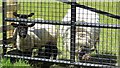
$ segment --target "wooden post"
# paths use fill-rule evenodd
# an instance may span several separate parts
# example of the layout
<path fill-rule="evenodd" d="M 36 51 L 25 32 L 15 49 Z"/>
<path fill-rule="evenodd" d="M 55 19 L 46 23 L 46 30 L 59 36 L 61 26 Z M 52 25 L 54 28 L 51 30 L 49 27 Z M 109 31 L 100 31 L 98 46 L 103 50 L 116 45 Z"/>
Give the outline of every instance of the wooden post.
<path fill-rule="evenodd" d="M 118 40 L 117 38 L 118 42 L 118 43 L 117 47 L 118 45 L 117 50 L 117 54 L 116 52 L 117 58 L 117 64 L 116 65 L 120 67 L 120 36 L 119 32 L 120 34 L 120 29 L 118 29 Z M 120 5 L 119 7 L 120 3 L 119 1 L 117 4 L 117 15 L 120 15 Z M 118 24 L 120 24 L 120 20 L 118 20 Z"/>
<path fill-rule="evenodd" d="M 16 18 L 13 16 L 13 12 L 16 12 L 18 8 L 18 5 L 16 1 L 18 0 L 7 0 L 6 6 L 6 10 L 7 16 L 6 14 L 7 18 Z M 12 27 L 11 27 L 7 29 L 7 38 L 8 38 L 12 37 L 13 31 Z M 7 22 L 7 25 L 9 25 L 13 22 Z M 15 2 L 14 3 L 14 1 L 15 1 Z M 11 29 L 11 30 L 10 31 L 10 29 Z M 9 31 L 8 32 L 8 30 L 9 30 Z"/>

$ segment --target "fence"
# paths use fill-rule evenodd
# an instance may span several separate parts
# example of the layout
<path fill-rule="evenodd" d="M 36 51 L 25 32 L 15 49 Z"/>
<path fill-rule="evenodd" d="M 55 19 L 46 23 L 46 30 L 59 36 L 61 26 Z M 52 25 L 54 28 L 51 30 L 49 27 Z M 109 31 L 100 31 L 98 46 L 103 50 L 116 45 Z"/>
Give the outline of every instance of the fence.
<path fill-rule="evenodd" d="M 59 1 L 53 2 L 18 2 L 20 1 L 16 2 L 19 4 L 19 9 L 15 9 L 15 12 L 12 12 L 12 16 L 14 15 L 15 17 L 7 17 L 5 12 L 13 7 L 6 6 L 6 2 L 3 2 L 3 53 L 5 57 L 18 58 L 26 59 L 30 60 L 41 61 L 46 64 L 48 64 L 46 62 L 51 65 L 50 63 L 62 64 L 73 65 L 80 67 L 85 67 L 108 68 L 114 67 L 119 68 L 120 64 L 120 59 L 119 61 L 120 56 L 119 41 L 119 27 L 120 29 L 119 20 L 120 19 L 119 12 L 119 8 L 118 6 L 119 2 L 82 2 L 78 3 L 74 2 L 63 2 Z M 12 23 L 10 22 L 15 22 L 11 24 L 15 28 L 14 32 L 8 32 L 7 34 L 6 29 L 9 27 L 6 25 Z M 8 38 L 9 35 L 14 37 Z"/>

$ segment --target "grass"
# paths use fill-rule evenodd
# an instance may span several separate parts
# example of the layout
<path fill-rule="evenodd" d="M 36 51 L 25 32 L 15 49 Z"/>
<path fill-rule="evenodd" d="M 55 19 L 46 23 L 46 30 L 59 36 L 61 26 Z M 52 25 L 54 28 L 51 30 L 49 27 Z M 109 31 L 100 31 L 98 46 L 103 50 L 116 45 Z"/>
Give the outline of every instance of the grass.
<path fill-rule="evenodd" d="M 0 68 L 17 68 L 15 67 L 20 68 L 30 68 L 30 66 L 26 61 L 20 60 L 17 62 L 13 64 L 10 62 L 10 59 L 3 58 L 5 59 L 0 60 L 1 64 L 0 62 Z"/>
<path fill-rule="evenodd" d="M 0 0 L 0 5 L 2 5 L 2 0 Z"/>
<path fill-rule="evenodd" d="M 34 18 L 38 17 L 36 18 L 42 18 L 46 20 L 62 20 L 62 19 L 67 11 L 67 9 L 63 9 L 63 8 L 67 8 L 65 7 L 70 8 L 70 6 L 62 3 L 38 3 L 36 4 L 33 2 L 29 3 L 20 3 L 21 6 L 19 11 L 17 12 L 22 13 L 26 13 L 24 14 L 28 13 L 27 14 L 31 12 L 34 12 L 36 14 L 32 17 Z M 24 6 L 25 7 L 22 6 L 23 4 Z M 64 14 L 63 12 L 64 10 Z"/>

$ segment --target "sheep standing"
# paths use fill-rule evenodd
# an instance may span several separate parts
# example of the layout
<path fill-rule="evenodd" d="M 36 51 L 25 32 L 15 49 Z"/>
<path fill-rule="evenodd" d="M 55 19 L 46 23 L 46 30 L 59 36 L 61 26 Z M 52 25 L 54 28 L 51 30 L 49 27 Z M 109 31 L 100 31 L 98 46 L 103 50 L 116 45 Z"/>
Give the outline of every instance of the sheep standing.
<path fill-rule="evenodd" d="M 15 23 L 10 24 L 14 27 L 15 27 L 14 35 L 13 36 L 15 40 L 15 44 L 17 47 L 17 51 L 19 50 L 23 54 L 26 56 L 31 56 L 33 48 L 34 49 L 39 49 L 38 57 L 39 56 L 40 58 L 41 52 L 41 48 L 44 47 L 45 47 L 45 53 L 44 58 L 45 58 L 49 59 L 53 54 L 53 59 L 56 59 L 57 55 L 57 34 L 55 34 L 52 32 L 51 32 L 52 30 L 53 31 L 52 29 L 56 30 L 55 29 L 55 28 L 56 27 L 51 25 L 49 28 L 44 26 L 48 26 L 50 25 L 46 25 L 42 24 L 44 25 L 38 24 L 28 24 L 24 22 L 20 22 L 18 23 L 19 24 Z M 22 15 L 15 13 L 14 14 L 14 15 L 20 18 L 28 19 L 27 18 L 32 16 L 27 15 Z M 13 52 L 11 52 L 11 51 L 7 53 L 9 54 Z M 51 30 L 50 32 L 50 29 L 51 29 Z"/>
<path fill-rule="evenodd" d="M 98 28 L 91 27 L 87 27 L 77 26 L 76 29 L 76 45 L 75 49 L 76 49 L 75 51 L 76 55 L 76 59 L 85 59 L 85 60 L 90 58 L 89 54 L 93 51 L 94 51 L 96 47 L 96 43 L 99 41 L 99 37 L 100 29 Z M 76 22 L 74 23 L 79 23 L 83 22 L 90 23 L 99 23 L 99 15 L 94 12 L 87 10 L 82 8 L 76 7 Z M 69 52 L 68 56 L 70 56 L 70 34 L 71 36 L 70 30 L 71 32 L 70 26 L 60 26 L 60 33 L 62 34 L 64 46 L 67 51 L 68 52 Z M 68 11 L 66 15 L 65 16 L 62 21 L 66 21 L 67 22 L 71 21 L 71 9 L 68 9 Z"/>
<path fill-rule="evenodd" d="M 25 38 L 22 38 L 20 37 L 18 31 L 19 33 L 19 29 L 17 29 L 15 30 L 17 34 L 16 44 L 18 49 L 24 52 L 25 51 L 31 51 L 31 49 L 36 48 L 41 48 L 41 47 L 46 45 L 47 44 L 57 45 L 57 39 L 56 35 L 57 37 L 57 32 L 54 32 L 55 29 L 54 28 L 55 26 L 54 25 L 42 24 L 36 24 L 33 26 L 28 28 L 27 34 Z M 18 24 L 12 24 L 15 28 L 15 25 L 16 25 L 20 26 Z M 25 46 L 25 45 L 29 45 L 30 46 Z M 22 28 L 21 32 L 23 30 Z M 20 27 L 21 29 L 21 26 Z"/>

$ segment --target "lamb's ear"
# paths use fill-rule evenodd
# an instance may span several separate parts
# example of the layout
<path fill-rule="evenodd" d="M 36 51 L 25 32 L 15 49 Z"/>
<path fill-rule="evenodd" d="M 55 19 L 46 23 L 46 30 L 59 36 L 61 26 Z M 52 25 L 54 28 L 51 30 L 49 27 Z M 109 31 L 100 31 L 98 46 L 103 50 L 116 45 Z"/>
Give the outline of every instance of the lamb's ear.
<path fill-rule="evenodd" d="M 16 13 L 18 12 L 13 12 L 13 14 L 15 17 L 19 17 L 21 15 Z"/>
<path fill-rule="evenodd" d="M 31 13 L 27 16 L 30 17 L 31 17 L 35 14 L 33 13 Z"/>
<path fill-rule="evenodd" d="M 10 24 L 14 27 L 18 27 L 18 24 L 14 23 L 12 23 Z"/>

